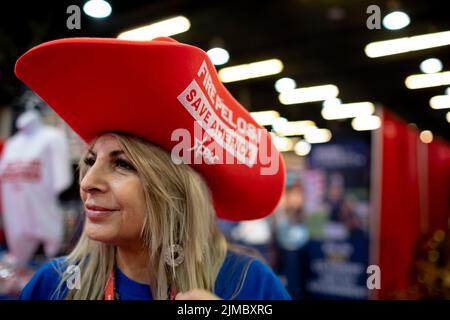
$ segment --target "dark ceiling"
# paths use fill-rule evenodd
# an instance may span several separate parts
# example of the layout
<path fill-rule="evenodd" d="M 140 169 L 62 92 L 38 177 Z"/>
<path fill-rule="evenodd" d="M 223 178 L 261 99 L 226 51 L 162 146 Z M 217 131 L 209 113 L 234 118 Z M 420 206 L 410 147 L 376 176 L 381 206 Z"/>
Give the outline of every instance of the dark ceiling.
<path fill-rule="evenodd" d="M 182 14 L 191 20 L 191 30 L 173 37 L 179 41 L 195 45 L 207 51 L 215 41 L 221 41 L 232 57 L 227 65 L 239 64 L 269 58 L 280 58 L 285 66 L 282 74 L 274 76 L 232 83 L 226 85 L 233 95 L 251 111 L 270 109 L 275 109 L 290 120 L 312 119 L 320 126 L 330 128 L 343 134 L 353 134 L 349 120 L 337 121 L 324 121 L 320 114 L 322 103 L 313 103 L 285 106 L 278 101 L 273 82 L 284 76 L 295 78 L 299 87 L 331 83 L 337 85 L 340 91 L 339 97 L 345 102 L 371 101 L 382 104 L 409 123 L 415 123 L 419 129 L 430 129 L 435 134 L 450 140 L 449 124 L 445 118 L 446 110 L 432 110 L 427 103 L 432 96 L 444 93 L 444 87 L 415 90 L 407 90 L 403 81 L 409 74 L 420 73 L 419 63 L 427 57 L 437 57 L 444 63 L 444 70 L 450 70 L 450 46 L 373 59 L 366 57 L 364 47 L 368 42 L 433 32 L 450 30 L 450 11 L 445 4 L 449 1 L 375 1 L 290 0 L 278 1 L 179 1 L 175 0 L 153 1 L 109 1 L 113 9 L 112 15 L 105 19 L 94 19 L 82 14 L 80 30 L 67 30 L 66 25 L 66 8 L 72 4 L 82 5 L 85 1 L 66 1 L 37 1 L 26 3 L 19 1 L 11 2 L 0 11 L 0 104 L 8 104 L 19 94 L 20 82 L 14 77 L 13 66 L 18 56 L 34 45 L 56 38 L 81 36 L 115 37 L 121 31 L 176 15 Z M 396 31 L 380 30 L 369 30 L 366 26 L 367 15 L 366 10 L 371 3 L 379 5 L 383 14 L 396 7 L 408 13 L 412 23 L 404 29 Z"/>

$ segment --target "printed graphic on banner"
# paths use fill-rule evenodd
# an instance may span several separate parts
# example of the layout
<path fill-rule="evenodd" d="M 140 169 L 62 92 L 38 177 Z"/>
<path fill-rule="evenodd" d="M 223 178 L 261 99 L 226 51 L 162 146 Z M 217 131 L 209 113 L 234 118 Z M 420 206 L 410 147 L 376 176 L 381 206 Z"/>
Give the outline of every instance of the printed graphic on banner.
<path fill-rule="evenodd" d="M 23 181 L 32 182 L 39 182 L 41 179 L 42 172 L 42 167 L 41 162 L 38 158 L 34 160 L 26 161 L 20 161 L 10 162 L 6 163 L 5 167 L 2 171 L 0 178 L 5 182 L 19 182 L 17 181 L 25 182 Z"/>
<path fill-rule="evenodd" d="M 308 159 L 308 169 L 304 174 L 305 208 L 308 228 L 311 238 L 306 247 L 305 257 L 307 266 L 305 290 L 307 297 L 314 299 L 367 299 L 369 292 L 367 285 L 367 273 L 369 253 L 369 239 L 368 228 L 370 172 L 369 153 L 369 144 L 362 141 L 346 140 L 345 141 L 313 146 Z"/>

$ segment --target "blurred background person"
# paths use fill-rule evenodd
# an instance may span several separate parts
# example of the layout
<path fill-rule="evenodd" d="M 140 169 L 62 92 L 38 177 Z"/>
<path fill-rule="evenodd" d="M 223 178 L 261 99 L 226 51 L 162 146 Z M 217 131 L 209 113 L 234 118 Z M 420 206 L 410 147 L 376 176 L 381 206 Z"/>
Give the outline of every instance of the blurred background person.
<path fill-rule="evenodd" d="M 284 201 L 280 204 L 274 220 L 274 226 L 276 245 L 279 250 L 277 272 L 285 279 L 288 291 L 294 299 L 299 299 L 303 296 L 305 279 L 304 280 L 305 247 L 309 239 L 309 231 L 304 223 L 305 218 L 303 208 L 303 189 L 300 183 L 297 181 L 286 187 Z"/>

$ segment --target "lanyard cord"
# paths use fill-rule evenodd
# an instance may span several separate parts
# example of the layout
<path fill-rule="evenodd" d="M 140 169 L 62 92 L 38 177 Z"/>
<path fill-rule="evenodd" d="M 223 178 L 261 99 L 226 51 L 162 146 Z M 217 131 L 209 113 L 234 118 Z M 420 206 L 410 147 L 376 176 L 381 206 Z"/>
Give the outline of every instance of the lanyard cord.
<path fill-rule="evenodd" d="M 105 300 L 115 300 L 115 277 L 114 270 L 113 270 L 110 275 L 107 282 L 105 290 L 104 299 Z"/>
<path fill-rule="evenodd" d="M 119 299 L 119 297 L 116 291 L 115 284 L 115 271 L 113 270 L 110 275 L 107 282 L 105 290 L 104 299 L 105 300 L 112 300 Z M 168 299 L 171 300 L 175 300 L 176 292 L 176 291 L 173 286 L 170 286 L 168 290 Z"/>

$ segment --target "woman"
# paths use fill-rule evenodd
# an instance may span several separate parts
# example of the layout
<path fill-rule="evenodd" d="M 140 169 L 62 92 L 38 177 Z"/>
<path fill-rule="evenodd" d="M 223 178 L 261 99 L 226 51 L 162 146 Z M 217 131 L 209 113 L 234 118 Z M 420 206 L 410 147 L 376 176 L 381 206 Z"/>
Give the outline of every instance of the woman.
<path fill-rule="evenodd" d="M 206 54 L 197 48 L 177 43 L 167 38 L 155 40 L 145 44 L 113 39 L 79 39 L 55 40 L 32 49 L 19 59 L 16 66 L 16 74 L 45 100 L 89 145 L 80 162 L 80 194 L 85 208 L 86 220 L 81 240 L 68 256 L 51 261 L 39 269 L 20 295 L 23 299 L 290 299 L 289 295 L 271 270 L 258 260 L 229 250 L 223 235 L 216 227 L 215 216 L 236 220 L 257 218 L 268 215 L 278 203 L 284 181 L 284 169 L 282 161 L 275 170 L 263 171 L 261 159 L 252 157 L 251 139 L 258 137 L 257 146 L 265 138 L 270 139 L 266 133 L 254 132 L 257 126 L 246 111 L 232 98 L 220 82 Z M 233 153 L 224 137 L 212 131 L 211 116 L 223 125 L 232 120 L 226 113 L 214 113 L 214 108 L 204 109 L 216 102 L 216 107 L 235 115 L 238 122 L 246 121 L 247 134 L 231 132 L 236 141 L 247 137 L 241 159 L 236 148 Z M 195 145 L 181 146 L 175 138 L 193 134 Z M 273 150 L 267 163 L 281 160 L 279 153 Z M 118 59 L 125 61 L 111 69 L 111 62 Z M 202 145 L 207 137 L 217 145 Z M 232 156 L 236 159 L 235 163 L 223 162 Z M 77 95 L 67 99 L 74 87 Z M 199 118 L 206 112 L 212 113 L 208 118 Z M 124 105 L 139 106 L 130 111 Z M 151 77 L 164 71 L 167 76 Z M 144 61 L 143 65 L 132 65 L 138 60 Z M 199 136 L 199 126 L 207 131 Z M 252 187 L 261 189 L 255 196 Z M 164 105 L 166 110 L 163 114 L 159 105 Z M 131 90 L 122 90 L 128 84 Z M 157 100 L 150 103 L 149 96 Z M 92 80 L 94 86 L 85 83 Z M 203 100 L 194 100 L 199 95 Z"/>

